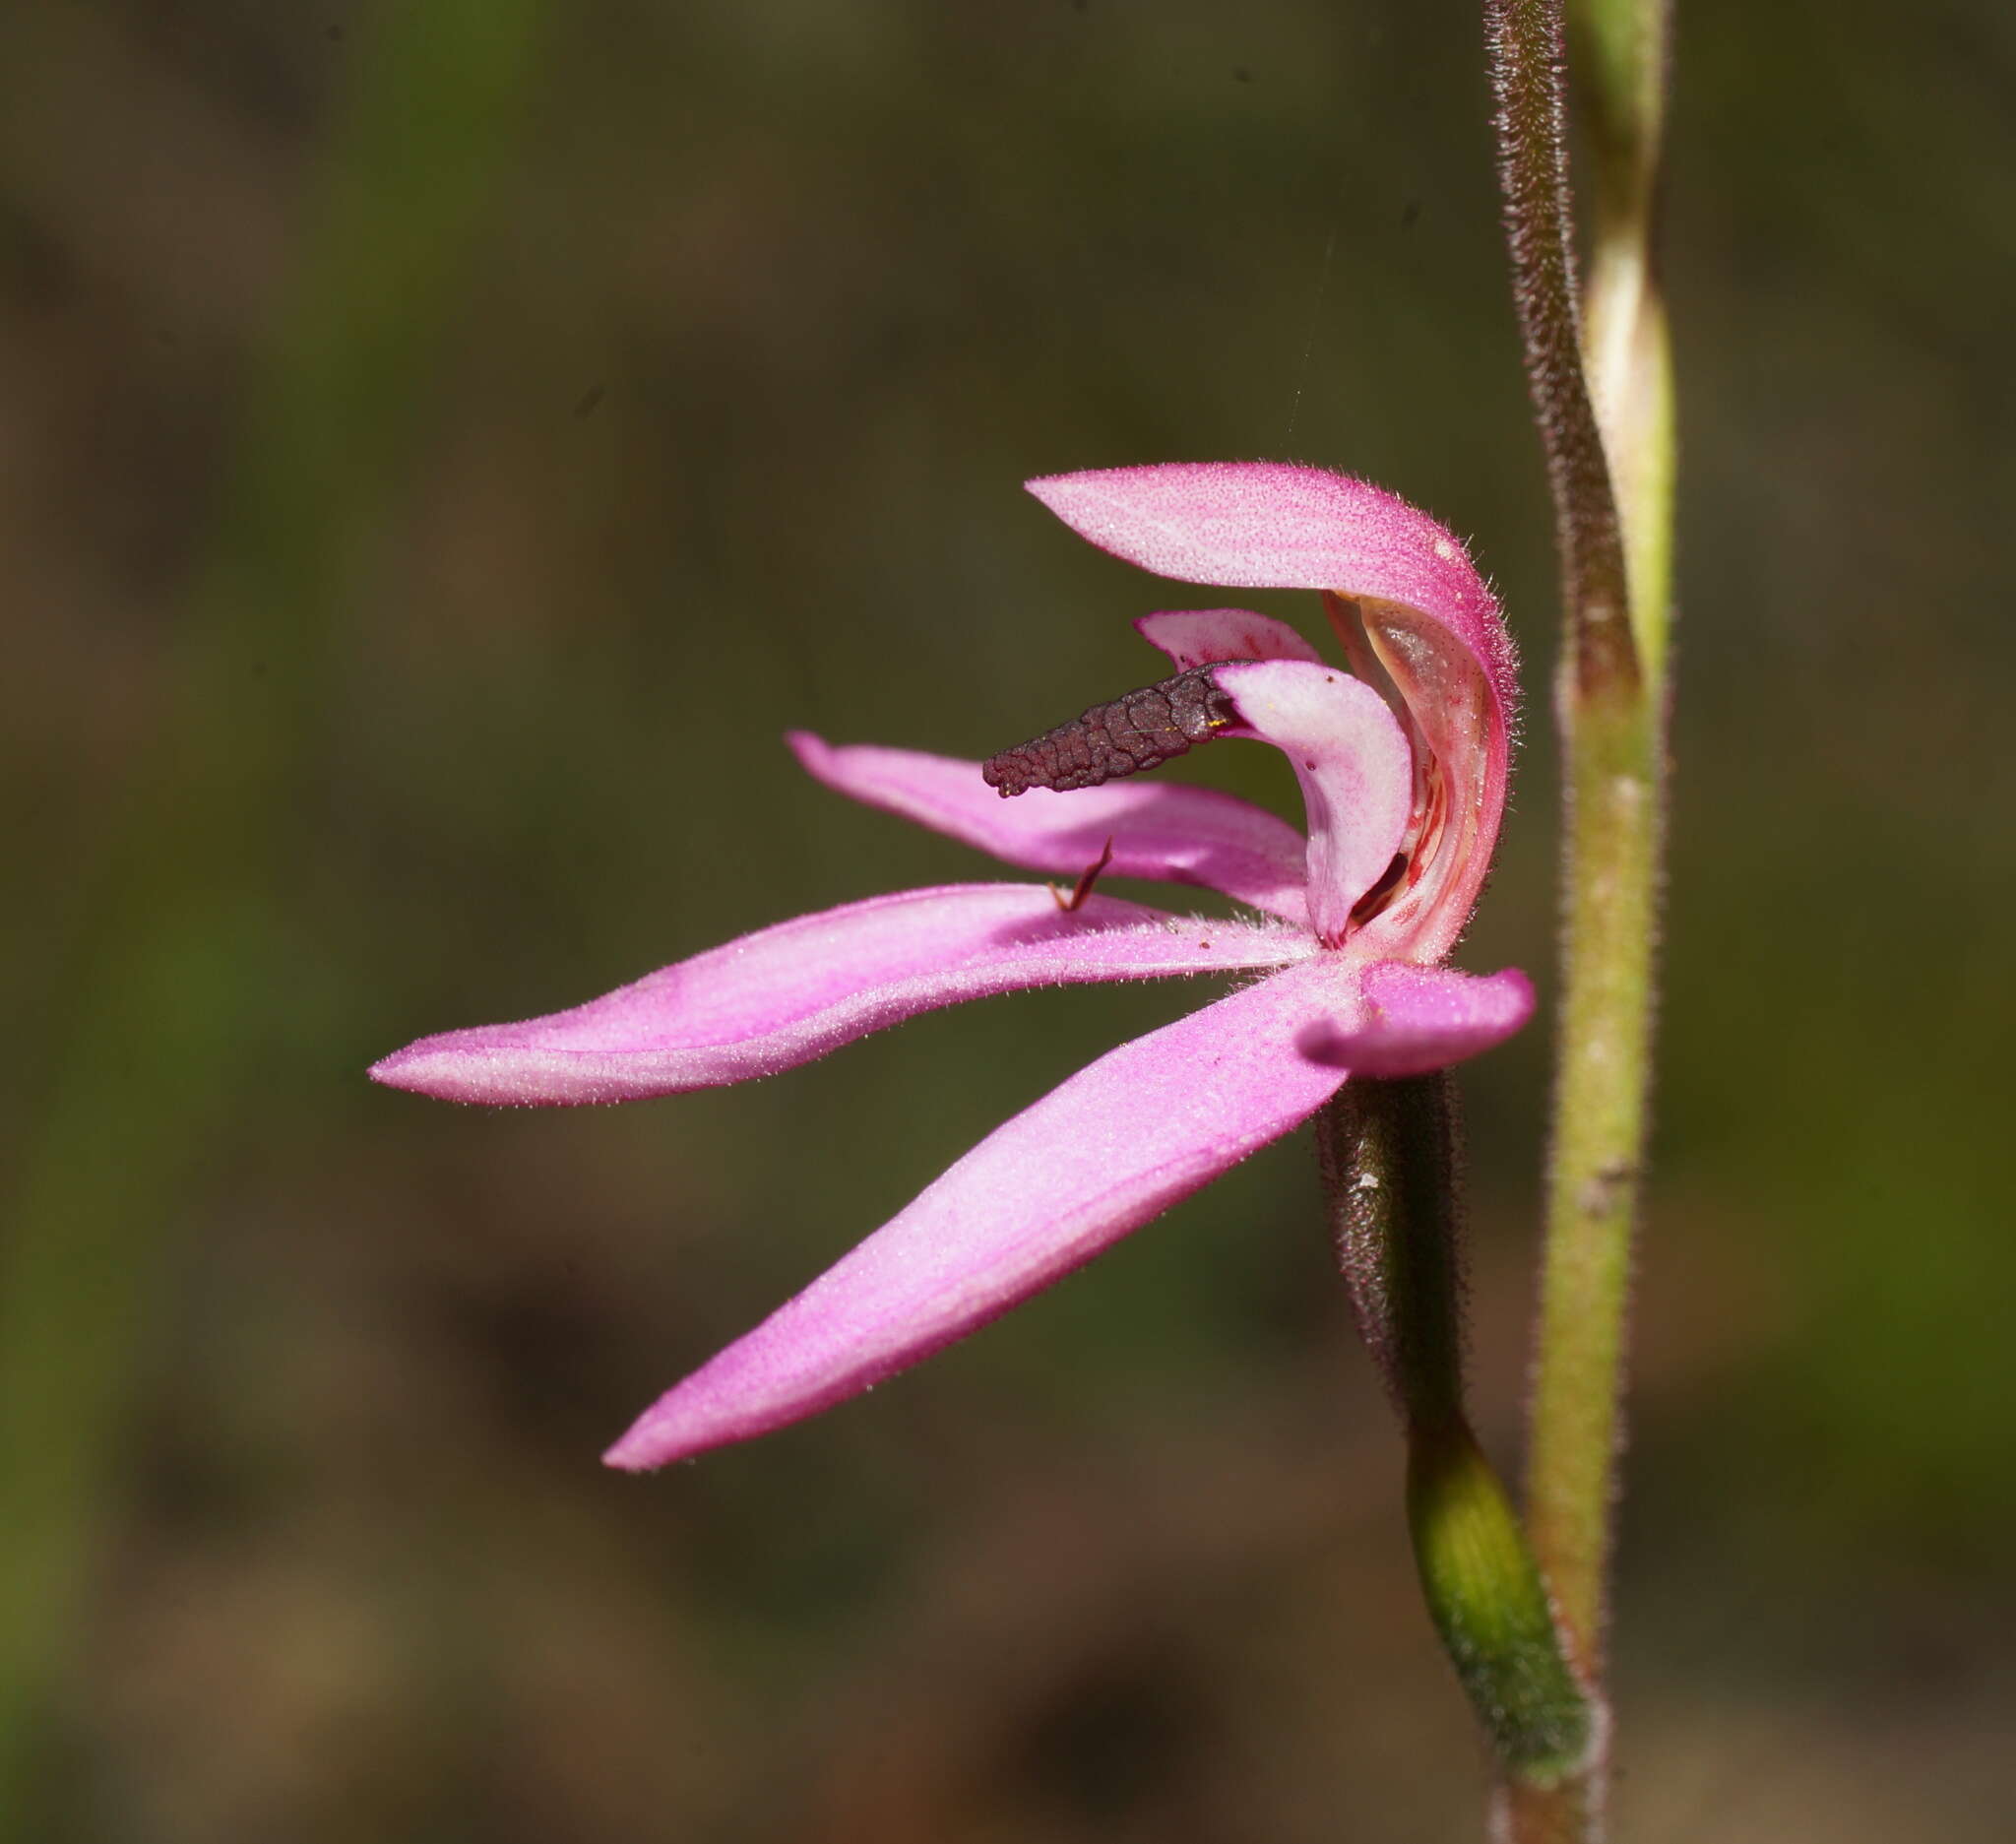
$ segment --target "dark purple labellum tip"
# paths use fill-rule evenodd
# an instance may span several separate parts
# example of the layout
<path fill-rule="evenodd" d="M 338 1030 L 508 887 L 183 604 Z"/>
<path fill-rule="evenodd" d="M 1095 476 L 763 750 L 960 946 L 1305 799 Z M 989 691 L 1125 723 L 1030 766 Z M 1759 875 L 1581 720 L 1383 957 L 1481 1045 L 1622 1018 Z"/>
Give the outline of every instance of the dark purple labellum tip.
<path fill-rule="evenodd" d="M 1163 681 L 1087 709 L 1082 715 L 1031 740 L 992 756 L 982 766 L 983 779 L 1006 798 L 1038 787 L 1061 792 L 1093 787 L 1154 767 L 1182 754 L 1237 721 L 1237 712 L 1213 678 L 1216 664 L 1197 667 Z"/>

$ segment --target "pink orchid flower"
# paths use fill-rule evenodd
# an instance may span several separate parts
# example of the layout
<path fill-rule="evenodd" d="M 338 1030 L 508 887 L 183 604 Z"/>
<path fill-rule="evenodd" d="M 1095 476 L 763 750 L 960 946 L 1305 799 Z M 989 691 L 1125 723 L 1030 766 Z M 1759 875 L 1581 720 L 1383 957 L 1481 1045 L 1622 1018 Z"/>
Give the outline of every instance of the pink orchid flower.
<path fill-rule="evenodd" d="M 1235 608 L 1148 614 L 1136 624 L 1178 668 L 1176 678 L 1115 702 L 985 765 L 930 754 L 791 735 L 799 762 L 829 788 L 949 834 L 1027 870 L 1079 880 L 1068 904 L 1046 882 L 965 884 L 895 893 L 762 929 L 573 1009 L 535 1020 L 430 1036 L 374 1066 L 377 1081 L 466 1103 L 563 1104 L 638 1099 L 772 1075 L 938 1005 L 1032 986 L 1200 974 L 1266 974 L 1178 1021 L 1116 1048 L 997 1129 L 808 1288 L 660 1399 L 605 1455 L 617 1467 L 646 1469 L 787 1425 L 851 1396 L 1004 1312 L 1313 1114 L 1350 1076 L 1394 1078 L 1439 1069 L 1497 1044 L 1527 1021 L 1533 992 L 1516 969 L 1480 979 L 1444 967 L 1486 873 L 1505 796 L 1515 679 L 1513 652 L 1490 594 L 1453 536 L 1377 486 L 1301 466 L 1224 463 L 1147 467 L 1039 478 L 1029 489 L 1081 536 L 1166 578 L 1222 586 L 1318 589 L 1353 669 L 1347 674 L 1284 622 Z M 1287 753 L 1306 798 L 1308 836 L 1248 801 L 1194 787 L 1116 780 L 1208 736 L 1253 737 Z M 1215 889 L 1262 919 L 1199 921 L 1092 892 L 1095 870 Z"/>

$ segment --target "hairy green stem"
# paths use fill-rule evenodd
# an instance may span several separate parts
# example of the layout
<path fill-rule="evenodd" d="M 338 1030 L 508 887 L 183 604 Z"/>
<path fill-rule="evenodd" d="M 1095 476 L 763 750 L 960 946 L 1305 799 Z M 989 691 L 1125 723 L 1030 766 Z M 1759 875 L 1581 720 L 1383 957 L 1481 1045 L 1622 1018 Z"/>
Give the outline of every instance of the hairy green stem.
<path fill-rule="evenodd" d="M 1599 1718 L 1559 1640 L 1544 1582 L 1508 1494 L 1468 1426 L 1463 1403 L 1460 1121 L 1454 1081 L 1445 1072 L 1407 1080 L 1350 1082 L 1318 1116 L 1318 1145 L 1340 1264 L 1359 1326 L 1404 1424 L 1408 1447 L 1407 1505 L 1417 1565 L 1430 1617 L 1508 1782 L 1551 1788 L 1576 1777 L 1592 1752 Z"/>
<path fill-rule="evenodd" d="M 1506 229 L 1526 366 L 1548 467 L 1568 618 L 1566 662 L 1581 688 L 1635 681 L 1639 667 L 1628 622 L 1630 600 L 1621 525 L 1609 466 L 1584 370 L 1580 297 L 1569 193 L 1561 0 L 1485 0 L 1484 12 Z"/>
<path fill-rule="evenodd" d="M 1667 0 L 1574 0 L 1573 31 L 1596 176 L 1589 296 L 1579 296 L 1567 202 L 1562 0 L 1485 0 L 1515 292 L 1555 501 L 1563 569 L 1565 630 L 1556 693 L 1564 764 L 1563 987 L 1532 1422 L 1528 1526 L 1575 1662 L 1601 1692 L 1632 1244 L 1647 1118 L 1664 815 L 1674 453 L 1671 382 L 1666 323 L 1652 257 L 1668 36 Z M 1550 1789 L 1506 1787 L 1497 1809 L 1501 1834 L 1526 1842 L 1593 1839 L 1601 1833 L 1606 1764 L 1600 1751 L 1587 1772 Z"/>

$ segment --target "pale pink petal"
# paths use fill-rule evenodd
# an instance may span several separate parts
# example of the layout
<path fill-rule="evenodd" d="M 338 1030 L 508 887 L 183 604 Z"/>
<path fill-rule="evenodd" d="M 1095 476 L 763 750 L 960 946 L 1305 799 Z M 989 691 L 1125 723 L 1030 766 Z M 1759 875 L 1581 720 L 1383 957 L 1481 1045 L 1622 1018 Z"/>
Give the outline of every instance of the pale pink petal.
<path fill-rule="evenodd" d="M 1458 540 L 1441 524 L 1387 490 L 1359 479 L 1301 465 L 1258 462 L 1156 465 L 1054 476 L 1027 482 L 1030 491 L 1089 541 L 1159 575 L 1212 586 L 1304 588 L 1408 604 L 1452 628 L 1482 664 L 1508 710 L 1516 699 L 1516 656 L 1490 594 Z"/>
<path fill-rule="evenodd" d="M 1180 670 L 1222 661 L 1294 660 L 1321 665 L 1323 656 L 1292 625 L 1264 615 L 1240 609 L 1158 611 L 1138 618 L 1134 625 L 1142 637 L 1166 653 Z"/>
<path fill-rule="evenodd" d="M 942 887 L 886 896 L 775 925 L 682 962 L 580 1007 L 521 1023 L 474 1028 L 424 1039 L 378 1063 L 370 1073 L 382 1083 L 462 1102 L 563 1105 L 640 1099 L 764 1076 L 814 1059 L 861 1036 L 956 1001 L 1037 986 L 1275 967 L 1309 956 L 1316 945 L 1302 930 L 1218 920 L 1200 922 L 1097 894 L 1067 914 L 1044 885 L 991 884 Z"/>
<path fill-rule="evenodd" d="M 834 746 L 807 732 L 791 732 L 788 739 L 806 771 L 831 789 L 945 833 L 1019 867 L 1074 880 L 1098 859 L 1108 837 L 1114 846 L 1107 875 L 1170 881 L 1210 889 L 1298 924 L 1306 922 L 1304 838 L 1283 818 L 1229 795 L 1175 783 L 1124 782 L 1062 794 L 1039 788 L 1006 802 L 982 780 L 977 763 L 914 751 L 866 744 Z"/>
<path fill-rule="evenodd" d="M 844 1400 L 977 1327 L 1073 1269 L 1311 1114 L 1345 1080 L 1344 1068 L 1300 1054 L 1296 1042 L 1320 1018 L 1351 1001 L 1355 970 L 1340 956 L 1325 956 L 1265 981 L 1108 1053 L 994 1132 L 809 1288 L 653 1405 L 605 1457 L 613 1465 L 643 1470 L 776 1429 Z"/>
<path fill-rule="evenodd" d="M 1485 978 L 1394 960 L 1364 965 L 1354 1003 L 1340 1007 L 1331 1017 L 1306 1027 L 1298 1043 L 1305 1055 L 1348 1069 L 1354 1077 L 1395 1079 L 1443 1068 L 1492 1048 L 1524 1027 L 1534 1008 L 1533 988 L 1524 973 L 1511 968 Z"/>
<path fill-rule="evenodd" d="M 1311 926 L 1322 940 L 1335 946 L 1346 938 L 1354 907 L 1388 871 L 1406 837 L 1414 792 L 1413 754 L 1398 721 L 1378 692 L 1341 668 L 1292 661 L 1221 665 L 1213 673 L 1219 687 L 1230 696 L 1247 731 L 1285 751 L 1300 783 L 1308 815 L 1308 897 Z"/>
<path fill-rule="evenodd" d="M 1212 585 L 1320 589 L 1355 671 L 1391 694 L 1416 742 L 1417 784 L 1409 883 L 1372 923 L 1381 950 L 1432 963 L 1453 948 L 1486 873 L 1505 797 L 1517 695 L 1516 653 L 1492 596 L 1456 537 L 1426 514 L 1368 482 L 1291 463 L 1172 464 L 1059 476 L 1031 481 L 1030 490 L 1081 535 L 1118 556 L 1166 576 Z"/>

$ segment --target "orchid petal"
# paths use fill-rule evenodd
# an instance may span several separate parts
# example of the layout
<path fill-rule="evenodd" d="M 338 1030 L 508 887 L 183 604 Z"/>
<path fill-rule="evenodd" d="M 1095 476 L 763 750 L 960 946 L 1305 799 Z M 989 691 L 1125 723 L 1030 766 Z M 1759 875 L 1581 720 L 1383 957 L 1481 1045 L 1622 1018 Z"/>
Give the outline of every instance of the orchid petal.
<path fill-rule="evenodd" d="M 1224 661 L 1293 660 L 1322 665 L 1322 655 L 1293 626 L 1271 617 L 1240 609 L 1159 611 L 1138 618 L 1134 624 L 1141 636 L 1166 654 L 1179 670 Z"/>
<path fill-rule="evenodd" d="M 604 1456 L 619 1468 L 647 1469 L 779 1428 L 836 1404 L 972 1331 L 1078 1266 L 1312 1113 L 1346 1079 L 1345 1067 L 1301 1054 L 1296 1043 L 1336 1007 L 1354 1005 L 1354 969 L 1335 957 L 1324 957 L 1262 982 L 1106 1054 L 995 1131 L 802 1293 L 658 1401 Z"/>
<path fill-rule="evenodd" d="M 1379 949 L 1433 963 L 1453 948 L 1485 876 L 1505 799 L 1512 725 L 1517 706 L 1516 654 L 1491 594 L 1454 535 L 1427 515 L 1368 482 L 1293 464 L 1251 463 L 1156 466 L 1059 476 L 1028 482 L 1031 491 L 1082 536 L 1116 555 L 1163 575 L 1215 585 L 1320 589 L 1354 670 L 1388 694 L 1416 742 L 1416 810 L 1410 881 L 1373 922 Z"/>
<path fill-rule="evenodd" d="M 814 1059 L 861 1036 L 956 1001 L 1049 985 L 1131 980 L 1274 967 L 1309 957 L 1316 944 L 1301 930 L 1220 920 L 1200 922 L 1097 894 L 1066 912 L 1044 885 L 987 884 L 934 888 L 880 897 L 770 927 L 664 969 L 583 1006 L 521 1023 L 473 1028 L 426 1038 L 378 1063 L 370 1073 L 379 1082 L 460 1102 L 558 1105 L 641 1099 L 768 1075 Z"/>
<path fill-rule="evenodd" d="M 1298 924 L 1306 922 L 1304 839 L 1289 822 L 1234 795 L 1173 783 L 1128 782 L 1060 794 L 1039 788 L 1007 802 L 982 781 L 978 763 L 914 751 L 866 744 L 835 746 L 808 732 L 791 732 L 788 739 L 807 773 L 836 791 L 937 830 L 1022 868 L 1074 879 L 1098 859 L 1109 837 L 1114 851 L 1106 874 L 1168 881 L 1207 888 Z"/>
<path fill-rule="evenodd" d="M 1307 1028 L 1298 1041 L 1304 1055 L 1347 1068 L 1354 1078 L 1399 1079 L 1444 1068 L 1496 1046 L 1523 1027 L 1535 1009 L 1531 981 L 1515 968 L 1485 978 L 1397 960 L 1366 964 L 1361 970 L 1356 1004 Z"/>
<path fill-rule="evenodd" d="M 1040 477 L 1027 483 L 1030 491 L 1076 532 L 1103 549 L 1162 576 L 1216 586 L 1314 589 L 1407 604 L 1451 629 L 1486 671 L 1500 705 L 1509 712 L 1516 701 L 1516 656 L 1493 600 L 1459 541 L 1444 526 L 1397 496 L 1368 482 L 1306 466 L 1272 463 L 1163 464 Z"/>
<path fill-rule="evenodd" d="M 1398 721 L 1375 689 L 1338 668 L 1292 660 L 1219 666 L 1213 677 L 1234 704 L 1246 730 L 1286 752 L 1300 783 L 1308 814 L 1308 900 L 1312 926 L 1320 939 L 1333 946 L 1345 940 L 1354 904 L 1385 875 L 1406 839 L 1414 792 L 1413 754 Z"/>

